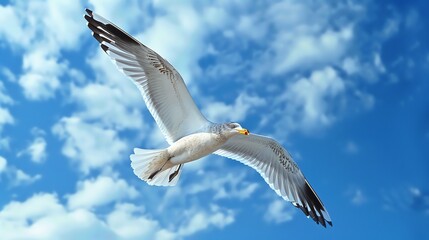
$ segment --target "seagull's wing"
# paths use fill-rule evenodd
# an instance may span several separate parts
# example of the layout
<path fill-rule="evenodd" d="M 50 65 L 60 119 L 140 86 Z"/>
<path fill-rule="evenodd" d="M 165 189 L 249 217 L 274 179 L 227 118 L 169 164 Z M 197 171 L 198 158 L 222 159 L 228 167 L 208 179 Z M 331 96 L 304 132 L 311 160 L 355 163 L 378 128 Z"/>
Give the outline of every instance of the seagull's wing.
<path fill-rule="evenodd" d="M 286 200 L 292 202 L 294 206 L 301 209 L 307 216 L 311 216 L 316 223 L 320 223 L 326 227 L 326 222 L 332 226 L 330 217 L 323 204 L 302 173 L 290 155 L 279 143 L 272 139 L 267 137 L 252 134 L 247 136 L 240 135 L 235 136 L 228 140 L 222 148 L 214 153 L 219 155 L 237 160 L 255 169 L 264 179 L 275 192 Z"/>
<path fill-rule="evenodd" d="M 116 63 L 117 67 L 133 80 L 138 87 L 148 108 L 167 140 L 170 144 L 179 139 L 205 126 L 208 122 L 199 110 L 190 95 L 182 78 L 172 65 L 155 52 L 138 41 L 112 23 L 88 9 L 86 9 L 86 13 L 84 17 L 88 22 L 88 27 L 92 30 L 94 38 L 100 42 L 100 46 L 111 58 Z"/>

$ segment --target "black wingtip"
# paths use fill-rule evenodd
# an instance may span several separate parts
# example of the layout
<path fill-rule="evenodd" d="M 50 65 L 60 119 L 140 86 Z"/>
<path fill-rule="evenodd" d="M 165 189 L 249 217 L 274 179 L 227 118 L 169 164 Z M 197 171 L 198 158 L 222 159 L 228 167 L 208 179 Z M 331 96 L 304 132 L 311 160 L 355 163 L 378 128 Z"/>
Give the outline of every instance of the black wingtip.
<path fill-rule="evenodd" d="M 85 12 L 90 16 L 93 16 L 93 11 L 87 8 L 85 8 Z"/>
<path fill-rule="evenodd" d="M 100 48 L 101 47 L 103 51 L 107 52 L 108 48 L 109 49 L 106 45 L 102 44 L 100 44 Z"/>
<path fill-rule="evenodd" d="M 92 10 L 86 8 L 85 10 L 86 14 L 84 16 L 85 19 L 88 23 L 88 27 L 94 32 L 98 34 L 100 34 L 100 30 L 96 28 L 102 27 L 104 34 L 108 34 L 110 37 L 119 39 L 124 42 L 128 44 L 140 45 L 140 43 L 121 29 L 100 16 L 96 15 Z"/>

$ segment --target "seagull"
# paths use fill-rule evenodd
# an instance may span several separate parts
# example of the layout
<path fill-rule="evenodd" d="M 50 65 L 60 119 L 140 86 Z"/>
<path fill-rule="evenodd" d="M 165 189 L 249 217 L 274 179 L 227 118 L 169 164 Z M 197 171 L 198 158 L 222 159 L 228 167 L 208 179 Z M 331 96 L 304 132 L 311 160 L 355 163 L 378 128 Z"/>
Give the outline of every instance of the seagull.
<path fill-rule="evenodd" d="M 170 146 L 164 149 L 145 149 L 135 148 L 134 153 L 130 155 L 131 166 L 135 175 L 150 185 L 163 186 L 175 186 L 180 176 L 184 164 L 197 160 L 212 153 L 236 160 L 256 170 L 276 193 L 284 199 L 303 211 L 305 215 L 326 228 L 326 224 L 333 225 L 328 213 L 320 199 L 286 149 L 273 139 L 268 137 L 250 133 L 238 123 L 233 122 L 223 123 L 214 123 L 207 120 L 199 110 L 192 98 L 180 74 L 167 60 L 109 21 L 86 8 L 85 18 L 94 38 L 99 42 L 101 48 L 124 74 L 129 77 L 138 88 L 147 107 Z"/>

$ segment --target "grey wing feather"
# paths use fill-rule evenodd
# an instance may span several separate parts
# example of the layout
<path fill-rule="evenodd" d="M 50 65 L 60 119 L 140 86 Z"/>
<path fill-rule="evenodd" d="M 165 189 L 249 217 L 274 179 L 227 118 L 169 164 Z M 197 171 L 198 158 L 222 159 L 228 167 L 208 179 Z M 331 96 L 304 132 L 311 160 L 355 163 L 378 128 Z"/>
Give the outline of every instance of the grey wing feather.
<path fill-rule="evenodd" d="M 279 144 L 274 140 L 267 137 L 252 134 L 248 136 L 238 135 L 228 140 L 222 148 L 214 153 L 219 155 L 237 160 L 255 169 L 264 179 L 275 192 L 286 200 L 292 202 L 294 206 L 301 209 L 306 215 L 311 217 L 317 223 L 326 226 L 327 223 L 332 226 L 332 222 L 328 213 L 323 204 L 302 173 L 288 152 Z"/>
<path fill-rule="evenodd" d="M 201 113 L 190 95 L 182 78 L 172 65 L 152 50 L 144 45 L 115 25 L 102 17 L 94 13 L 90 10 L 86 9 L 86 13 L 84 16 L 88 23 L 88 27 L 92 30 L 94 38 L 99 42 L 101 47 L 111 58 L 115 63 L 119 69 L 129 76 L 138 87 L 148 108 L 167 140 L 170 144 L 181 138 L 206 126 L 209 123 Z"/>

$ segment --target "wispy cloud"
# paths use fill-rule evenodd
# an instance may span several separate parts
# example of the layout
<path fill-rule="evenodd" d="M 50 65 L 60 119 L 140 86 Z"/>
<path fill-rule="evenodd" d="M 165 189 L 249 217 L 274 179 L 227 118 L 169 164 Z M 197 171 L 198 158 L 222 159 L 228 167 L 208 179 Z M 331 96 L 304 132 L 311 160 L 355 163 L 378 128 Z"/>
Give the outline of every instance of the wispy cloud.
<path fill-rule="evenodd" d="M 7 165 L 7 161 L 4 157 L 0 156 L 0 176 L 6 169 Z"/>
<path fill-rule="evenodd" d="M 43 175 L 39 174 L 31 175 L 16 167 L 12 165 L 8 164 L 8 163 L 7 159 L 2 156 L 0 156 L 0 178 L 3 174 L 7 180 L 7 184 L 11 187 L 17 187 L 31 184 L 41 179 Z"/>
<path fill-rule="evenodd" d="M 295 212 L 291 204 L 281 199 L 275 199 L 269 203 L 268 207 L 265 212 L 264 216 L 264 220 L 268 222 L 273 222 L 277 224 L 285 222 L 290 221 L 292 220 Z"/>
<path fill-rule="evenodd" d="M 350 194 L 351 199 L 351 203 L 357 206 L 364 204 L 366 201 L 367 203 L 367 198 L 363 192 L 363 190 L 359 189 L 354 189 Z"/>
<path fill-rule="evenodd" d="M 392 191 L 386 192 L 383 193 L 383 207 L 385 210 L 397 212 L 409 211 L 413 211 L 429 216 L 429 191 L 421 187 L 412 186 L 405 188 L 398 188 Z"/>
<path fill-rule="evenodd" d="M 47 156 L 47 143 L 44 137 L 45 133 L 43 130 L 37 128 L 33 128 L 32 130 L 32 134 L 34 137 L 33 141 L 31 142 L 27 148 L 19 152 L 17 155 L 19 157 L 23 155 L 26 155 L 30 156 L 31 161 L 35 162 L 36 163 L 41 163 L 46 160 Z"/>
<path fill-rule="evenodd" d="M 351 154 L 357 154 L 359 152 L 359 148 L 357 144 L 353 141 L 348 141 L 345 146 L 345 152 Z"/>

